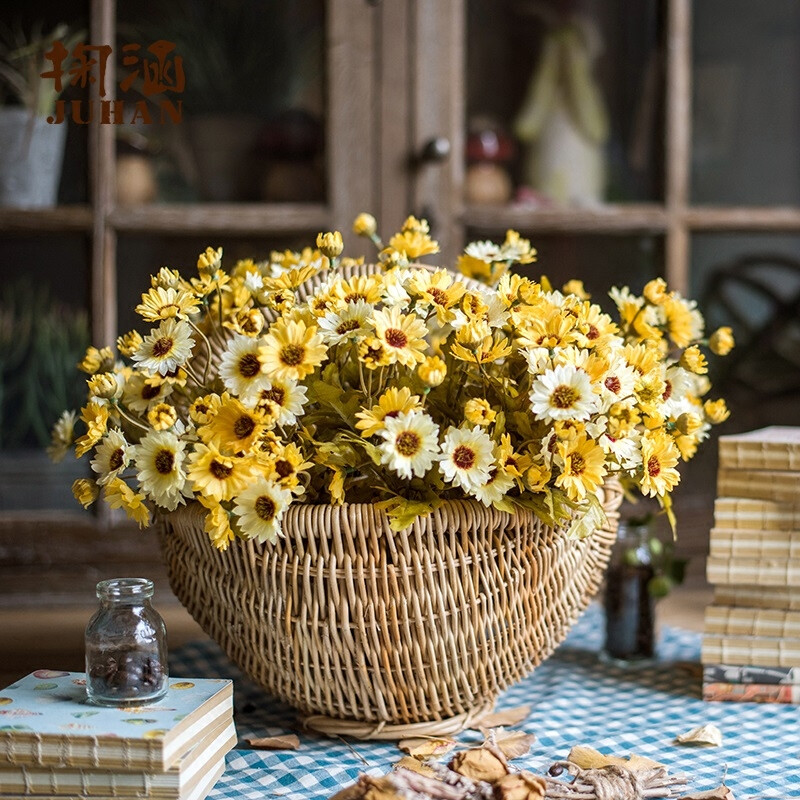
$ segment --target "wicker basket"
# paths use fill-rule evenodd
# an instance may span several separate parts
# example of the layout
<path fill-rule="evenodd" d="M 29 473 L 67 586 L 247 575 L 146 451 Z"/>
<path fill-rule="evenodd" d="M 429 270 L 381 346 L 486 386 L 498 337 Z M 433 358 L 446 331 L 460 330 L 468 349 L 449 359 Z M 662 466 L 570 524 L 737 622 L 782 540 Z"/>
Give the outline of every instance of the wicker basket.
<path fill-rule="evenodd" d="M 597 589 L 615 537 L 621 491 L 613 480 L 604 489 L 608 525 L 580 542 L 544 526 L 531 512 L 503 513 L 471 500 L 451 501 L 401 534 L 390 531 L 385 515 L 370 504 L 291 505 L 284 517 L 285 538 L 272 545 L 236 541 L 226 553 L 215 551 L 203 530 L 203 508 L 195 503 L 165 516 L 160 536 L 173 590 L 200 625 L 255 682 L 308 715 L 308 726 L 324 733 L 388 739 L 419 733 L 444 734 L 464 729 L 491 706 L 501 691 L 530 672 L 559 644 Z"/>

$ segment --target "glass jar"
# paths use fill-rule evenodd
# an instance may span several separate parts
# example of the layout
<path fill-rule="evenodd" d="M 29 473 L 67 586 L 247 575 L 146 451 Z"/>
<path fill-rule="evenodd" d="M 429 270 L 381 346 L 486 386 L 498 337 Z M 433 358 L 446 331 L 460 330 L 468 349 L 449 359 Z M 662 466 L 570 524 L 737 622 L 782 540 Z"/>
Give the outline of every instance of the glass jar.
<path fill-rule="evenodd" d="M 606 658 L 616 662 L 640 662 L 653 659 L 655 648 L 655 601 L 649 590 L 649 585 L 655 574 L 649 542 L 651 528 L 646 524 L 620 520 L 617 541 L 612 552 L 606 576 L 605 603 L 606 621 L 606 638 L 604 652 Z"/>
<path fill-rule="evenodd" d="M 166 694 L 168 683 L 166 628 L 163 619 L 152 606 L 150 599 L 154 593 L 153 581 L 143 578 L 115 578 L 98 583 L 96 592 L 101 605 L 88 624 L 85 635 L 86 653 L 86 686 L 89 701 L 99 705 L 118 706 L 138 705 L 156 701 Z"/>

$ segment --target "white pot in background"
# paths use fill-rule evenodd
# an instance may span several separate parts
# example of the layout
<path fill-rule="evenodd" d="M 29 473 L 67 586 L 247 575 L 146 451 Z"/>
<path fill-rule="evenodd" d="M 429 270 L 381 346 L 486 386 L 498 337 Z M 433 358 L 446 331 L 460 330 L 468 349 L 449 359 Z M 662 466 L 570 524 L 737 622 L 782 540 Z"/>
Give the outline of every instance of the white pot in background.
<path fill-rule="evenodd" d="M 0 108 L 0 206 L 26 208 L 52 207 L 56 205 L 62 166 L 67 124 L 48 124 L 44 117 L 34 117 L 23 107 Z"/>

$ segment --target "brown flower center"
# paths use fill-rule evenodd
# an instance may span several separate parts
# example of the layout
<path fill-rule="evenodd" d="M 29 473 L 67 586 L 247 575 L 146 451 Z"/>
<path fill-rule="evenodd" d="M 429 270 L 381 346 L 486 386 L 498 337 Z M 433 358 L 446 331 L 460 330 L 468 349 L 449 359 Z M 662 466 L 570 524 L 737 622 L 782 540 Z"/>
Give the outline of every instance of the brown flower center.
<path fill-rule="evenodd" d="M 111 455 L 109 459 L 109 468 L 111 472 L 118 469 L 123 465 L 124 457 L 124 453 L 122 448 L 117 448 Z"/>
<path fill-rule="evenodd" d="M 285 390 L 279 387 L 273 387 L 269 389 L 261 391 L 261 397 L 262 401 L 271 401 L 282 407 L 285 397 Z"/>
<path fill-rule="evenodd" d="M 665 389 L 662 396 L 663 401 L 667 401 L 671 396 L 673 389 L 672 383 L 668 379 L 665 383 Z"/>
<path fill-rule="evenodd" d="M 351 292 L 344 297 L 344 302 L 356 302 L 360 300 L 367 300 L 366 294 L 358 292 Z"/>
<path fill-rule="evenodd" d="M 618 394 L 621 389 L 621 382 L 617 376 L 610 376 L 605 379 L 604 384 L 606 388 L 614 394 Z"/>
<path fill-rule="evenodd" d="M 402 330 L 393 328 L 390 328 L 386 330 L 384 338 L 389 345 L 395 348 L 401 349 L 407 346 L 408 342 L 408 338 Z"/>
<path fill-rule="evenodd" d="M 303 362 L 305 355 L 305 348 L 303 345 L 291 344 L 287 344 L 282 347 L 279 353 L 279 358 L 284 365 L 292 367 L 299 365 Z"/>
<path fill-rule="evenodd" d="M 269 496 L 263 495 L 257 498 L 254 505 L 255 512 L 260 519 L 269 522 L 275 517 L 276 510 L 276 506 L 273 500 Z"/>
<path fill-rule="evenodd" d="M 418 434 L 412 431 L 402 431 L 397 437 L 395 441 L 395 448 L 403 457 L 411 457 L 419 451 L 421 444 L 421 440 Z"/>
<path fill-rule="evenodd" d="M 586 335 L 589 340 L 593 340 L 598 339 L 600 335 L 599 331 L 596 326 L 590 324 L 589 329 Z"/>
<path fill-rule="evenodd" d="M 275 462 L 275 470 L 281 479 L 283 479 L 294 473 L 294 468 L 291 462 L 285 459 L 280 459 Z"/>
<path fill-rule="evenodd" d="M 174 346 L 174 340 L 169 337 L 161 337 L 153 344 L 152 351 L 153 355 L 158 358 L 161 358 L 170 353 Z"/>
<path fill-rule="evenodd" d="M 428 289 L 428 293 L 431 297 L 434 303 L 442 306 L 446 306 L 448 302 L 448 297 L 446 292 L 440 288 L 436 287 L 432 287 Z"/>
<path fill-rule="evenodd" d="M 586 466 L 584 457 L 579 453 L 575 452 L 570 455 L 570 472 L 573 474 L 578 475 L 582 474 Z"/>
<path fill-rule="evenodd" d="M 346 320 L 340 323 L 336 329 L 336 333 L 340 335 L 344 335 L 352 331 L 357 330 L 360 326 L 359 322 L 354 319 L 349 319 L 351 320 Z"/>
<path fill-rule="evenodd" d="M 141 393 L 141 398 L 148 401 L 156 398 L 160 394 L 161 390 L 161 385 L 156 385 L 145 383 L 142 388 Z"/>
<path fill-rule="evenodd" d="M 175 457 L 172 451 L 168 449 L 161 449 L 156 453 L 154 461 L 155 467 L 158 472 L 163 475 L 167 475 L 171 473 L 173 469 Z"/>
<path fill-rule="evenodd" d="M 241 415 L 235 422 L 233 426 L 234 435 L 239 439 L 244 439 L 250 436 L 253 432 L 256 426 L 256 424 L 253 418 L 247 415 Z"/>
<path fill-rule="evenodd" d="M 562 384 L 556 387 L 551 396 L 551 401 L 556 408 L 563 409 L 571 408 L 580 397 L 579 393 L 571 386 Z"/>
<path fill-rule="evenodd" d="M 209 470 L 216 479 L 223 480 L 229 477 L 233 471 L 233 467 L 220 462 L 215 459 L 210 462 Z"/>
<path fill-rule="evenodd" d="M 252 353 L 247 353 L 239 360 L 238 367 L 241 376 L 247 378 L 252 378 L 259 374 L 261 370 L 261 364 L 257 356 Z"/>
<path fill-rule="evenodd" d="M 661 468 L 660 462 L 657 457 L 654 455 L 649 458 L 647 465 L 647 470 L 650 477 L 656 477 L 660 474 Z"/>
<path fill-rule="evenodd" d="M 473 449 L 465 445 L 458 445 L 453 452 L 452 458 L 453 462 L 459 469 L 468 470 L 474 466 L 476 459 L 476 455 Z"/>

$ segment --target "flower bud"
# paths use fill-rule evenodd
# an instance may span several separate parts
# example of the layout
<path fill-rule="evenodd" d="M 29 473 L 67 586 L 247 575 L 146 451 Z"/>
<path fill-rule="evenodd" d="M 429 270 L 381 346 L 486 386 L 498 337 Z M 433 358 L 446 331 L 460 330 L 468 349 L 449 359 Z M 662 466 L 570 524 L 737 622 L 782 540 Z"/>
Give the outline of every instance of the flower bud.
<path fill-rule="evenodd" d="M 695 344 L 686 348 L 680 358 L 680 366 L 689 371 L 696 374 L 703 374 L 707 372 L 707 363 L 705 357 Z"/>
<path fill-rule="evenodd" d="M 735 344 L 731 328 L 724 326 L 716 330 L 709 338 L 709 346 L 712 352 L 717 355 L 724 356 L 728 354 L 733 348 Z"/>
<path fill-rule="evenodd" d="M 730 415 L 730 411 L 728 410 L 724 399 L 721 398 L 715 401 L 709 400 L 705 402 L 703 407 L 707 418 L 712 424 L 718 424 L 725 421 Z"/>
<path fill-rule="evenodd" d="M 688 412 L 684 412 L 676 419 L 676 427 L 681 434 L 689 436 L 698 431 L 702 425 L 702 419 L 696 414 Z"/>
<path fill-rule="evenodd" d="M 115 399 L 121 394 L 122 389 L 120 382 L 115 374 L 110 372 L 105 372 L 96 374 L 87 380 L 89 391 L 91 396 L 108 400 Z"/>
<path fill-rule="evenodd" d="M 215 249 L 208 247 L 198 258 L 197 266 L 198 272 L 202 275 L 210 275 L 218 269 L 221 263 L 223 251 L 221 247 Z"/>
<path fill-rule="evenodd" d="M 567 282 L 562 288 L 563 292 L 566 294 L 570 294 L 575 296 L 582 300 L 589 300 L 591 296 L 585 289 L 583 281 L 574 279 Z"/>
<path fill-rule="evenodd" d="M 100 349 L 90 346 L 81 362 L 77 365 L 80 370 L 90 375 L 93 375 L 99 372 L 106 372 L 112 368 L 114 364 L 114 358 L 113 353 L 109 347 L 104 347 Z"/>
<path fill-rule="evenodd" d="M 433 388 L 440 385 L 445 379 L 447 371 L 447 366 L 443 359 L 436 356 L 429 356 L 418 366 L 418 373 L 421 380 L 428 386 Z"/>
<path fill-rule="evenodd" d="M 333 232 L 319 233 L 316 240 L 316 246 L 323 254 L 330 259 L 338 257 L 343 250 L 343 240 L 340 232 L 336 231 Z"/>
<path fill-rule="evenodd" d="M 650 303 L 654 305 L 661 305 L 667 297 L 667 285 L 663 278 L 658 278 L 648 282 L 645 286 L 643 292 L 644 298 Z"/>
<path fill-rule="evenodd" d="M 153 428 L 158 431 L 162 431 L 167 430 L 175 424 L 178 418 L 176 410 L 173 406 L 167 403 L 162 402 L 155 405 L 148 411 L 147 416 L 148 421 Z"/>
<path fill-rule="evenodd" d="M 377 223 L 375 218 L 373 215 L 366 213 L 361 213 L 356 218 L 353 224 L 353 231 L 356 235 L 370 238 L 376 235 L 377 229 Z"/>
<path fill-rule="evenodd" d="M 97 498 L 99 494 L 99 490 L 97 484 L 92 480 L 82 478 L 74 481 L 72 485 L 72 492 L 75 498 L 84 508 L 88 508 Z"/>

